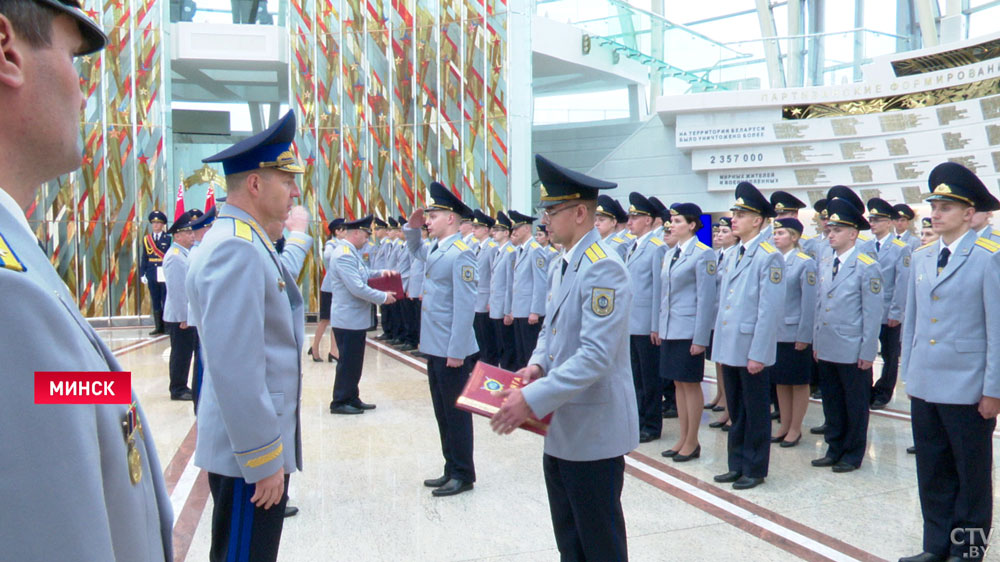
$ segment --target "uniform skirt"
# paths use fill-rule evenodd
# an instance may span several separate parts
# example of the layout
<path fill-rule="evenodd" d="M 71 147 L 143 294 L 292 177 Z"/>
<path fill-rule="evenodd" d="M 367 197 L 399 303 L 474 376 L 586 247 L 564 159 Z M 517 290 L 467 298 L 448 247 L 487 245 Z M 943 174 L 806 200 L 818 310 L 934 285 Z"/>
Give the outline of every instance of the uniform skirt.
<path fill-rule="evenodd" d="M 772 384 L 791 385 L 802 385 L 809 384 L 812 371 L 812 353 L 811 346 L 801 351 L 795 350 L 795 342 L 777 342 L 776 363 L 767 368 Z"/>
<path fill-rule="evenodd" d="M 662 340 L 660 347 L 660 369 L 661 377 L 665 379 L 680 382 L 700 382 L 704 379 L 705 362 L 705 354 L 691 355 L 690 350 L 693 340 Z"/>
<path fill-rule="evenodd" d="M 321 291 L 320 298 L 319 320 L 330 320 L 332 301 L 332 292 Z"/>

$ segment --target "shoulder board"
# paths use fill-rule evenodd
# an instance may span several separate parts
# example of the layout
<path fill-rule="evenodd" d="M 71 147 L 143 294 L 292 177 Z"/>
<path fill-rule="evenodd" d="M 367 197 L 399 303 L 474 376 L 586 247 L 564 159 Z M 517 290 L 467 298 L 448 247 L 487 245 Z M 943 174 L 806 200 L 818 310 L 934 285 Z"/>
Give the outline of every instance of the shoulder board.
<path fill-rule="evenodd" d="M 875 263 L 875 261 L 872 257 L 865 253 L 859 253 L 857 257 L 859 261 L 867 265 L 871 265 Z"/>
<path fill-rule="evenodd" d="M 649 239 L 651 243 L 657 246 L 661 246 L 665 245 L 665 242 L 660 238 L 656 237 L 652 237 Z"/>
<path fill-rule="evenodd" d="M 19 272 L 26 272 L 27 268 L 17 255 L 13 251 L 1 233 L 0 235 L 0 267 Z"/>
<path fill-rule="evenodd" d="M 607 257 L 606 253 L 603 251 L 598 243 L 593 243 L 585 252 L 585 254 L 592 264 L 598 261 Z"/>
<path fill-rule="evenodd" d="M 508 253 L 512 253 L 516 251 L 515 250 L 513 246 L 509 245 L 505 248 Z"/>
<path fill-rule="evenodd" d="M 250 226 L 243 221 L 238 219 L 234 219 L 235 236 L 246 240 L 252 242 L 253 238 L 252 230 Z"/>
<path fill-rule="evenodd" d="M 554 254 L 558 253 L 558 250 L 557 250 L 553 247 L 551 245 L 547 247 L 549 251 Z"/>
<path fill-rule="evenodd" d="M 906 243 L 901 240 L 897 238 L 893 238 L 892 243 L 900 247 L 906 247 L 907 245 Z"/>
<path fill-rule="evenodd" d="M 497 243 L 495 241 L 491 240 L 487 243 L 488 247 L 493 248 L 497 247 Z"/>
<path fill-rule="evenodd" d="M 813 236 L 807 235 L 803 235 L 799 238 L 802 240 L 809 240 L 813 238 Z"/>
<path fill-rule="evenodd" d="M 532 249 L 536 249 L 540 247 L 540 243 L 539 245 L 536 241 L 532 241 L 530 245 L 530 246 Z"/>
<path fill-rule="evenodd" d="M 632 240 L 636 238 L 635 234 L 630 233 L 625 234 L 626 238 Z"/>
<path fill-rule="evenodd" d="M 865 241 L 868 241 L 872 239 L 871 236 L 863 233 L 859 233 L 858 239 Z"/>
<path fill-rule="evenodd" d="M 458 247 L 461 251 L 468 251 L 469 247 L 461 240 L 457 240 L 454 242 L 454 246 Z"/>
<path fill-rule="evenodd" d="M 173 252 L 171 252 L 175 255 L 179 255 L 180 253 L 179 249 L 175 247 L 174 249 L 173 247 Z"/>
<path fill-rule="evenodd" d="M 809 255 L 803 252 L 797 252 L 797 257 L 806 260 L 812 259 L 813 258 Z"/>
<path fill-rule="evenodd" d="M 624 243 L 625 241 L 625 240 L 617 236 L 611 238 L 611 240 L 617 243 Z"/>
<path fill-rule="evenodd" d="M 471 242 L 476 244 L 480 243 L 480 241 L 477 237 L 473 236 L 471 239 Z"/>
<path fill-rule="evenodd" d="M 1000 237 L 1000 230 L 993 229 L 992 231 L 991 229 L 991 233 L 993 236 L 997 236 Z"/>
<path fill-rule="evenodd" d="M 935 241 L 930 243 L 923 245 L 919 247 L 915 250 L 913 251 L 920 251 L 930 247 L 938 243 Z"/>
<path fill-rule="evenodd" d="M 978 238 L 975 244 L 986 249 L 991 253 L 995 253 L 1000 250 L 1000 244 L 984 238 Z"/>
<path fill-rule="evenodd" d="M 696 248 L 703 251 L 705 250 L 709 250 L 711 248 L 700 241 L 696 241 Z"/>
<path fill-rule="evenodd" d="M 767 241 L 762 241 L 759 245 L 763 250 L 769 254 L 774 253 L 778 250 Z"/>
<path fill-rule="evenodd" d="M 341 246 L 342 254 L 343 255 L 349 255 L 350 253 L 350 251 L 347 246 Z"/>

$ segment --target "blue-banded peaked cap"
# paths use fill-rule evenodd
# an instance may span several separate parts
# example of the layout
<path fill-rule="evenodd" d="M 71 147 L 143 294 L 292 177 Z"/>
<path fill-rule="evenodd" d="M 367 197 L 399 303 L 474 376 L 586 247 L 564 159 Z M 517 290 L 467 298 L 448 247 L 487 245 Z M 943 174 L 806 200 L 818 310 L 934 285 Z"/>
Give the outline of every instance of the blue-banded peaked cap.
<path fill-rule="evenodd" d="M 206 228 L 212 225 L 217 216 L 217 212 L 218 206 L 210 208 L 209 211 L 191 221 L 191 229 L 195 231 Z"/>
<path fill-rule="evenodd" d="M 441 183 L 434 181 L 429 188 L 429 201 L 425 211 L 442 210 L 453 212 L 463 217 L 471 215 L 474 212 L 466 205 L 453 193 Z"/>
<path fill-rule="evenodd" d="M 304 169 L 292 150 L 292 144 L 296 130 L 296 119 L 293 111 L 289 111 L 267 129 L 201 161 L 205 163 L 222 163 L 225 175 L 231 175 L 252 170 L 269 168 L 296 174 L 304 173 Z"/>
<path fill-rule="evenodd" d="M 870 226 L 863 213 L 853 202 L 843 198 L 836 197 L 829 200 L 827 209 L 829 224 L 832 226 L 846 226 L 855 228 L 858 230 L 869 230 Z"/>
<path fill-rule="evenodd" d="M 549 160 L 540 154 L 535 154 L 535 160 L 536 168 L 540 182 L 540 200 L 539 207 L 551 207 L 563 202 L 577 200 L 597 200 L 599 190 L 617 187 L 616 183 L 604 181 L 564 167 Z"/>
<path fill-rule="evenodd" d="M 343 227 L 348 230 L 362 230 L 366 232 L 371 233 L 374 217 L 370 214 L 362 218 L 352 221 L 343 221 Z"/>
<path fill-rule="evenodd" d="M 730 211 L 747 211 L 759 214 L 765 218 L 770 218 L 776 216 L 774 208 L 768 200 L 763 195 L 758 188 L 751 183 L 745 181 L 739 183 L 735 191 L 735 201 Z"/>

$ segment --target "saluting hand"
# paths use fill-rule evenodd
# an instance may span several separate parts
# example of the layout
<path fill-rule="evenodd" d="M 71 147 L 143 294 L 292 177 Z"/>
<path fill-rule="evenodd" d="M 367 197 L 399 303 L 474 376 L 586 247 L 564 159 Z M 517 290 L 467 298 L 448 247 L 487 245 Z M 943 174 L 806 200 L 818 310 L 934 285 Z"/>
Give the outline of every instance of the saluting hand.
<path fill-rule="evenodd" d="M 424 223 L 423 209 L 417 209 L 412 212 L 409 218 L 407 224 L 411 229 L 418 229 L 422 227 Z"/>
<path fill-rule="evenodd" d="M 497 413 L 492 418 L 490 423 L 491 427 L 497 434 L 504 435 L 511 433 L 526 421 L 532 412 L 524 398 L 520 389 L 506 389 L 508 390 L 499 391 L 494 394 L 505 399 Z"/>
<path fill-rule="evenodd" d="M 276 473 L 255 483 L 255 492 L 250 501 L 257 506 L 266 510 L 280 502 L 284 494 L 285 488 L 284 476 L 285 472 L 282 466 Z"/>
<path fill-rule="evenodd" d="M 987 396 L 983 396 L 979 403 L 978 410 L 981 416 L 985 419 L 989 419 L 996 418 L 1000 412 L 1000 398 L 991 397 Z"/>
<path fill-rule="evenodd" d="M 309 220 L 309 213 L 303 205 L 293 206 L 289 213 L 288 217 L 285 222 L 285 227 L 291 232 L 306 232 Z"/>

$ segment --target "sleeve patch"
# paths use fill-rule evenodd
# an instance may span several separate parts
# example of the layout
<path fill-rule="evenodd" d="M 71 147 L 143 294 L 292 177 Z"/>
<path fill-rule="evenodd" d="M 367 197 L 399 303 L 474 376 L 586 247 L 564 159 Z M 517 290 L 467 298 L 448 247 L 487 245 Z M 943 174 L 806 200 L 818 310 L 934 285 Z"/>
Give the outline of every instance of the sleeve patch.
<path fill-rule="evenodd" d="M 252 242 L 253 238 L 251 227 L 246 223 L 238 219 L 234 219 L 234 226 L 235 230 L 234 232 L 236 237 Z"/>
<path fill-rule="evenodd" d="M 870 289 L 873 294 L 878 294 L 881 292 L 882 284 L 882 280 L 879 278 L 874 278 L 870 280 Z"/>
<path fill-rule="evenodd" d="M 545 267 L 545 259 L 542 257 L 540 257 L 536 259 L 536 264 L 539 269 L 544 269 Z"/>
<path fill-rule="evenodd" d="M 811 271 L 807 273 L 806 279 L 807 283 L 811 286 L 814 286 L 816 283 L 816 273 Z"/>
<path fill-rule="evenodd" d="M 463 281 L 468 282 L 472 282 L 475 278 L 475 274 L 473 266 L 462 266 L 461 273 Z"/>
<path fill-rule="evenodd" d="M 592 310 L 598 317 L 605 317 L 609 315 L 614 311 L 615 297 L 615 290 L 608 288 L 595 288 L 592 291 Z"/>
<path fill-rule="evenodd" d="M 716 275 L 717 268 L 715 260 L 710 259 L 706 261 L 706 270 L 709 275 Z"/>
<path fill-rule="evenodd" d="M 909 267 L 910 265 L 911 256 L 907 255 L 905 257 L 904 255 L 902 262 L 904 267 Z"/>
<path fill-rule="evenodd" d="M 781 283 L 782 277 L 782 267 L 777 266 L 770 268 L 769 279 L 772 283 L 777 284 Z"/>

